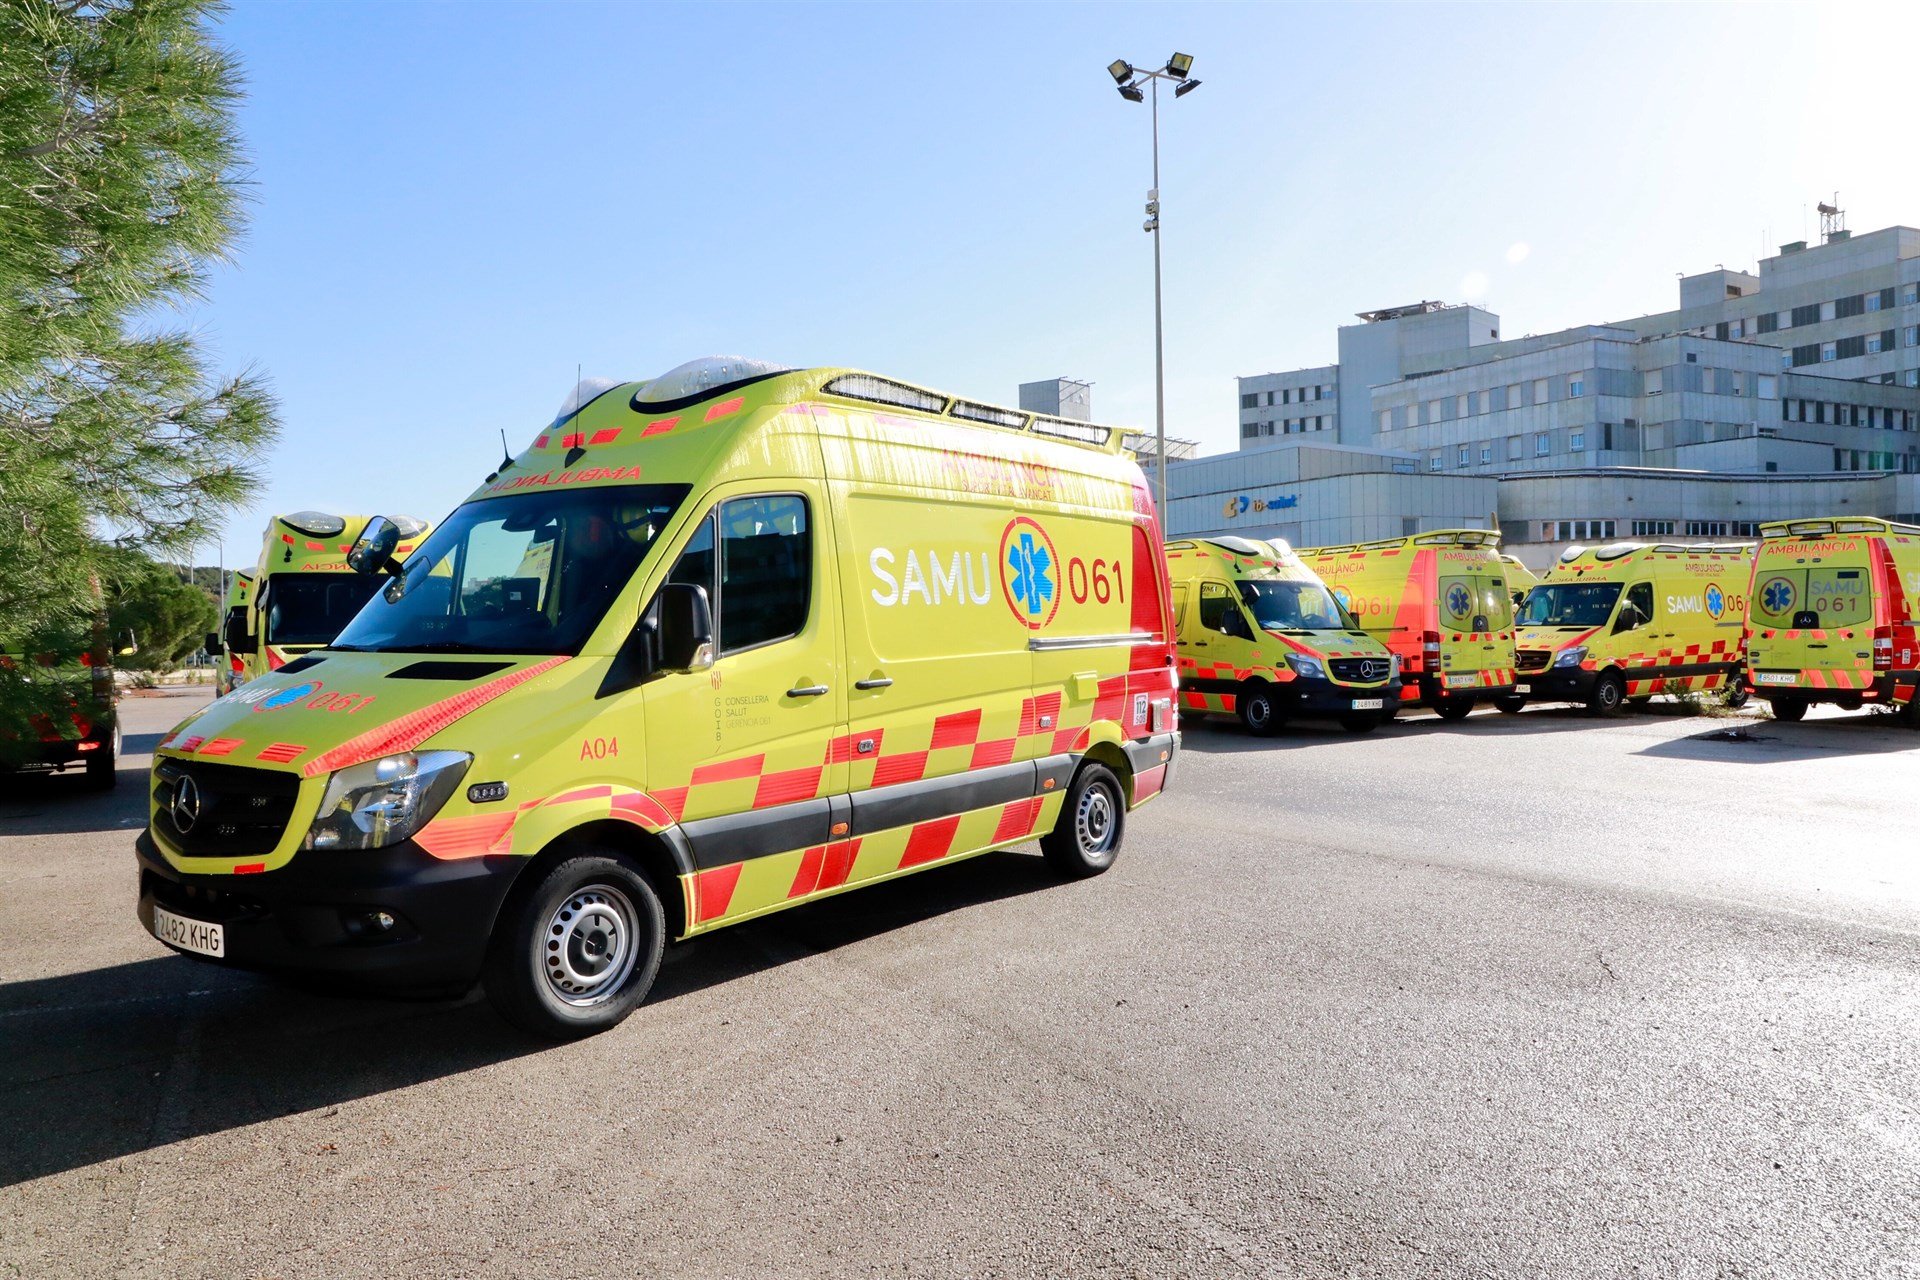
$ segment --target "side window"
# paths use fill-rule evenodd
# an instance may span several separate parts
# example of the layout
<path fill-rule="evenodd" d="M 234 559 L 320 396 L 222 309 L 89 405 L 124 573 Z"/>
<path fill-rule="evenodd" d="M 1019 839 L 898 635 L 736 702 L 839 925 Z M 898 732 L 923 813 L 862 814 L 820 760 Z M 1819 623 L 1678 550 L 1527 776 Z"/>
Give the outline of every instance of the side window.
<path fill-rule="evenodd" d="M 790 494 L 735 499 L 722 504 L 717 513 L 720 532 L 720 585 L 717 627 L 720 654 L 724 655 L 796 635 L 806 626 L 814 564 L 806 499 Z"/>
<path fill-rule="evenodd" d="M 1644 582 L 1631 585 L 1625 596 L 1625 604 L 1638 608 L 1640 624 L 1652 619 L 1654 602 L 1652 584 Z M 1622 617 L 1627 613 L 1623 606 Z"/>
<path fill-rule="evenodd" d="M 1200 589 L 1200 621 L 1203 628 L 1228 634 L 1230 627 L 1228 618 L 1237 608 L 1226 586 L 1216 582 L 1202 582 Z"/>
<path fill-rule="evenodd" d="M 1487 621 L 1487 629 L 1500 632 L 1510 626 L 1512 603 L 1502 577 L 1485 577 L 1476 580 L 1481 600 L 1481 610 Z"/>
<path fill-rule="evenodd" d="M 1186 622 L 1189 587 L 1187 583 L 1174 583 L 1172 587 L 1172 605 L 1176 627 L 1184 627 Z"/>
<path fill-rule="evenodd" d="M 682 552 L 668 578 L 671 583 L 701 586 L 706 590 L 711 606 L 715 598 L 713 513 L 709 512 Z"/>

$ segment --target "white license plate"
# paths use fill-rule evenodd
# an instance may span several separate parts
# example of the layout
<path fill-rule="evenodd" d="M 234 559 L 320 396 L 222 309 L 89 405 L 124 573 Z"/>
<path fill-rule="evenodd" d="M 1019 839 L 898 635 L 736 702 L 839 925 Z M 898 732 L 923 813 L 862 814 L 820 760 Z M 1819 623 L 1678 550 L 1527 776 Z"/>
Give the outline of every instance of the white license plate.
<path fill-rule="evenodd" d="M 1377 698 L 1369 699 L 1354 699 L 1351 703 L 1351 708 L 1356 711 L 1371 710 L 1384 710 L 1384 699 Z"/>
<path fill-rule="evenodd" d="M 1797 683 L 1797 674 L 1788 672 L 1757 672 L 1752 675 L 1755 685 L 1785 685 L 1790 686 Z"/>
<path fill-rule="evenodd" d="M 1514 690 L 1518 694 L 1527 694 L 1531 692 L 1531 685 L 1527 683 L 1517 683 Z"/>
<path fill-rule="evenodd" d="M 181 949 L 216 958 L 224 958 L 224 925 L 181 917 L 156 906 L 154 910 L 153 934 L 157 939 Z"/>
<path fill-rule="evenodd" d="M 1448 688 L 1474 687 L 1477 683 L 1477 676 L 1473 674 L 1464 674 L 1454 675 L 1450 674 L 1445 677 L 1445 683 Z"/>

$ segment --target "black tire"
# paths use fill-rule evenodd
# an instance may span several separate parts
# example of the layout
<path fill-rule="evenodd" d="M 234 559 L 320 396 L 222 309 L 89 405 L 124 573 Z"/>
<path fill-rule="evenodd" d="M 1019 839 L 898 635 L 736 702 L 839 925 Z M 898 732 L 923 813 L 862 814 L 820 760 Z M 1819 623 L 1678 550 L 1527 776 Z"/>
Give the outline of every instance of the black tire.
<path fill-rule="evenodd" d="M 1064 878 L 1075 879 L 1091 877 L 1107 870 L 1116 860 L 1126 824 L 1126 794 L 1117 776 L 1106 766 L 1090 760 L 1082 765 L 1069 789 L 1054 828 L 1039 840 L 1041 849 L 1051 867 Z"/>
<path fill-rule="evenodd" d="M 1272 736 L 1285 722 L 1274 687 L 1264 680 L 1250 680 L 1241 687 L 1236 698 L 1236 714 L 1249 733 L 1258 737 Z"/>
<path fill-rule="evenodd" d="M 1372 732 L 1384 721 L 1380 714 L 1356 714 L 1343 717 L 1340 722 L 1342 726 L 1349 734 L 1360 735 Z"/>
<path fill-rule="evenodd" d="M 490 1000 L 505 1019 L 531 1035 L 557 1040 L 581 1038 L 614 1027 L 643 1001 L 657 974 L 666 934 L 664 913 L 657 893 L 638 867 L 616 854 L 588 853 L 566 859 L 549 869 L 528 892 L 511 899 L 496 926 L 482 977 Z"/>
<path fill-rule="evenodd" d="M 1804 718 L 1809 708 L 1808 702 L 1802 698 L 1783 696 L 1770 699 L 1770 705 L 1772 716 L 1775 720 L 1785 722 L 1799 722 Z"/>
<path fill-rule="evenodd" d="M 1749 701 L 1751 691 L 1743 674 L 1734 674 L 1722 688 L 1721 693 L 1722 704 L 1729 709 L 1739 709 Z"/>
<path fill-rule="evenodd" d="M 1436 702 L 1434 706 L 1435 713 L 1444 721 L 1455 722 L 1465 719 L 1471 712 L 1476 700 L 1469 698 L 1446 698 Z"/>
<path fill-rule="evenodd" d="M 1623 709 L 1626 699 L 1626 687 L 1623 679 L 1618 672 L 1608 671 L 1599 675 L 1587 705 L 1589 713 L 1596 716 L 1607 717 L 1618 715 Z"/>
<path fill-rule="evenodd" d="M 1920 730 L 1920 695 L 1899 706 L 1897 714 L 1900 721 L 1906 728 Z"/>
<path fill-rule="evenodd" d="M 113 741 L 109 740 L 87 759 L 85 769 L 86 784 L 90 789 L 104 791 L 113 789 L 117 780 L 117 759 Z"/>
<path fill-rule="evenodd" d="M 1521 695 L 1502 695 L 1492 699 L 1493 704 L 1500 713 L 1508 715 L 1518 714 L 1525 706 L 1528 698 Z"/>

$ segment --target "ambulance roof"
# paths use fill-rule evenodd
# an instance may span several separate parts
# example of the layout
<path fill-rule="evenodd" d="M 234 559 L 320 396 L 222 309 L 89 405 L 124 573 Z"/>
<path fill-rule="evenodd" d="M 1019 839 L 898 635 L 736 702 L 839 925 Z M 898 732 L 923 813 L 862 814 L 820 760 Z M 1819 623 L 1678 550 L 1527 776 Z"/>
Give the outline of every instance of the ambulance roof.
<path fill-rule="evenodd" d="M 1588 547 L 1576 544 L 1566 548 L 1559 557 L 1557 565 L 1571 565 L 1582 562 L 1605 564 L 1641 560 L 1657 557 L 1669 558 L 1752 557 L 1752 547 L 1743 543 L 1703 544 L 1617 542 L 1594 547 Z"/>
<path fill-rule="evenodd" d="M 1497 548 L 1502 537 L 1498 531 L 1479 529 L 1451 529 L 1430 531 L 1414 535 L 1356 543 L 1311 548 L 1306 554 L 1315 555 L 1346 554 L 1440 546 Z"/>

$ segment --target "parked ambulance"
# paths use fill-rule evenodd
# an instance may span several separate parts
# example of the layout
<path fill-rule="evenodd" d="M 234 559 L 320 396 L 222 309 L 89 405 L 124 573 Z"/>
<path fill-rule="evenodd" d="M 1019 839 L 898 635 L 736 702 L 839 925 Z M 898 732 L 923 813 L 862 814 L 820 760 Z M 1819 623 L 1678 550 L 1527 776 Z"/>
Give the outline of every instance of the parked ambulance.
<path fill-rule="evenodd" d="M 1539 582 L 1539 578 L 1526 565 L 1513 555 L 1503 553 L 1499 555 L 1512 601 L 1516 609 L 1523 602 L 1528 591 Z"/>
<path fill-rule="evenodd" d="M 1251 733 L 1266 737 L 1295 717 L 1335 718 L 1352 732 L 1367 732 L 1392 716 L 1400 695 L 1399 663 L 1380 642 L 1368 634 L 1308 566 L 1285 542 L 1226 537 L 1174 541 L 1165 547 L 1177 625 L 1181 706 L 1191 712 L 1236 715 Z"/>
<path fill-rule="evenodd" d="M 230 587 L 221 633 L 208 636 L 209 653 L 222 650 L 217 687 L 233 688 L 329 643 L 366 603 L 378 584 L 349 568 L 345 556 L 371 518 L 305 511 L 273 518 L 265 530 L 261 554 L 252 574 L 237 574 Z M 392 521 L 400 532 L 399 555 L 409 554 L 431 526 L 409 517 L 394 517 Z"/>
<path fill-rule="evenodd" d="M 1115 861 L 1130 812 L 1164 787 L 1177 750 L 1172 634 L 1157 520 L 1144 479 L 1115 428 L 1043 418 L 844 369 L 789 370 L 723 358 L 691 362 L 650 383 L 592 386 L 401 561 L 395 525 L 372 520 L 349 558 L 382 586 L 334 643 L 253 680 L 178 727 L 156 749 L 150 826 L 138 841 L 141 921 L 172 948 L 242 966 L 346 974 L 407 986 L 484 984 L 503 1014 L 536 1033 L 573 1037 L 617 1024 L 648 992 L 666 942 L 1032 839 L 1066 876 L 1095 875 Z"/>
<path fill-rule="evenodd" d="M 1597 714 L 1616 714 L 1626 702 L 1665 693 L 1720 691 L 1731 706 L 1745 701 L 1743 631 L 1753 549 L 1743 544 L 1700 545 L 1620 542 L 1593 548 L 1570 546 L 1526 599 L 1518 615 L 1518 683 L 1513 695 L 1495 702 L 1503 711 L 1517 711 L 1527 702 L 1576 702 Z"/>
<path fill-rule="evenodd" d="M 1468 716 L 1476 702 L 1512 695 L 1516 681 L 1512 599 L 1495 531 L 1438 530 L 1402 538 L 1314 549 L 1302 553 L 1307 563 L 1365 630 L 1401 661 L 1400 707 L 1430 707 L 1444 720 L 1458 720 Z"/>
<path fill-rule="evenodd" d="M 1920 614 L 1920 527 L 1873 519 L 1852 517 L 1763 524 L 1748 597 L 1749 661 L 1754 691 L 1767 699 L 1777 720 L 1799 721 L 1812 703 L 1827 702 L 1849 709 L 1873 705 L 1899 708 L 1906 722 L 1920 728 L 1920 701 L 1914 694 L 1920 679 L 1920 649 L 1914 625 Z"/>

